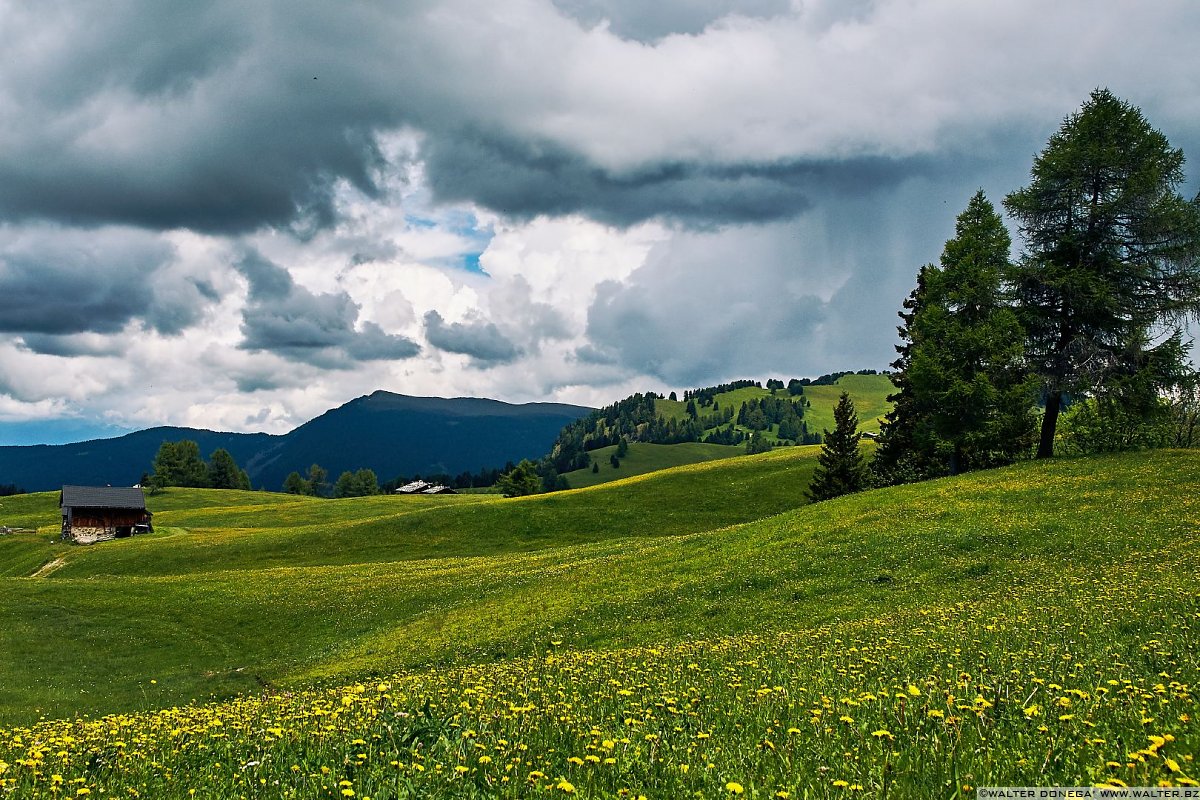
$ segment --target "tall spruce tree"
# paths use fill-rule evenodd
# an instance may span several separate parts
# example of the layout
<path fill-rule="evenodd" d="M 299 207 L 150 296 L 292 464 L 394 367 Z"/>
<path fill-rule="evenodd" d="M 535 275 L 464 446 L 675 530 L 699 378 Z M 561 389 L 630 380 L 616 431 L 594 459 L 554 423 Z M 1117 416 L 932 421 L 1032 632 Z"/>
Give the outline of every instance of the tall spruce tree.
<path fill-rule="evenodd" d="M 1033 164 L 1030 185 L 1007 196 L 1004 205 L 1019 225 L 1025 241 L 1025 256 L 1009 273 L 1016 290 L 1017 309 L 1028 336 L 1027 357 L 1042 379 L 1046 404 L 1037 457 L 1052 457 L 1058 417 L 1066 397 L 1095 393 L 1113 373 L 1130 372 L 1129 362 L 1148 359 L 1146 351 L 1170 323 L 1200 311 L 1200 197 L 1188 202 L 1176 190 L 1183 180 L 1184 155 L 1132 105 L 1099 88 L 1077 113 L 1069 115 Z"/>
<path fill-rule="evenodd" d="M 897 391 L 887 397 L 892 406 L 882 425 L 876 451 L 870 466 L 873 482 L 878 485 L 891 485 L 922 480 L 943 475 L 946 466 L 926 447 L 917 448 L 917 420 L 927 418 L 931 410 L 915 393 L 909 375 L 914 350 L 920 335 L 913 322 L 926 306 L 928 277 L 935 267 L 927 264 L 918 271 L 917 285 L 903 303 L 903 308 L 899 313 L 902 323 L 897 329 L 901 343 L 895 346 L 899 358 L 891 364 L 893 371 L 890 378 Z"/>
<path fill-rule="evenodd" d="M 916 421 L 914 443 L 933 459 L 945 462 L 949 474 L 1010 462 L 1030 447 L 1034 421 L 1031 412 L 1036 387 L 1023 368 L 1024 333 L 1013 311 L 1006 306 L 1000 283 L 1009 266 L 1010 236 L 997 212 L 982 191 L 978 191 L 956 222 L 955 237 L 946 242 L 938 267 L 927 272 L 925 303 L 912 320 L 914 342 L 907 377 L 922 413 Z"/>
<path fill-rule="evenodd" d="M 853 403 L 848 393 L 843 391 L 834 410 L 835 428 L 833 432 L 825 431 L 823 447 L 807 493 L 810 502 L 817 502 L 866 489 L 868 472 L 864 458 L 859 450 L 858 420 Z"/>

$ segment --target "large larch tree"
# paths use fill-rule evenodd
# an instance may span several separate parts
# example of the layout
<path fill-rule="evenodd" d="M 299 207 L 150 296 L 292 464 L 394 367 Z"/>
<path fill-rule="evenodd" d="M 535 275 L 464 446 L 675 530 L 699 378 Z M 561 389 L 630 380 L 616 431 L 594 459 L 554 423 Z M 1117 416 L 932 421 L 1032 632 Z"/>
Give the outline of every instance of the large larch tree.
<path fill-rule="evenodd" d="M 1151 126 L 1138 108 L 1099 88 L 1077 112 L 1067 117 L 1033 164 L 1030 184 L 1006 197 L 1005 207 L 1018 224 L 1024 240 L 1024 256 L 1010 272 L 1019 316 L 1027 334 L 1027 358 L 1041 377 L 1046 405 L 1037 456 L 1052 457 L 1057 423 L 1065 399 L 1094 393 L 1113 373 L 1131 372 L 1130 360 L 1146 360 L 1145 348 L 1170 336 L 1169 326 L 1200 310 L 1200 201 L 1184 199 L 1177 190 L 1184 178 L 1182 150 L 1172 148 L 1165 135 Z"/>

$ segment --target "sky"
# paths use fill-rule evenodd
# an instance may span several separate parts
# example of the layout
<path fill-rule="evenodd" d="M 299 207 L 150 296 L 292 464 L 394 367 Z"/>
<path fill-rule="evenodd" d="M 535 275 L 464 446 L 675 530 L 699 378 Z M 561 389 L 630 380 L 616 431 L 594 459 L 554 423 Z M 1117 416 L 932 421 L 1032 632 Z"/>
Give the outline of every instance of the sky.
<path fill-rule="evenodd" d="M 896 314 L 921 265 L 935 260 L 971 195 L 981 187 L 995 204 L 1027 182 L 1032 159 L 1063 120 L 1101 86 L 1134 104 L 1188 156 L 1188 195 L 1200 186 L 1200 5 L 1193 2 L 881 0 L 412 0 L 381 2 L 111 0 L 105 3 L 0 0 L 0 445 L 68 441 L 158 425 L 282 433 L 331 407 L 379 389 L 408 394 L 605 404 L 637 391 L 671 391 L 745 378 L 816 376 L 833 370 L 884 369 L 894 357 Z"/>

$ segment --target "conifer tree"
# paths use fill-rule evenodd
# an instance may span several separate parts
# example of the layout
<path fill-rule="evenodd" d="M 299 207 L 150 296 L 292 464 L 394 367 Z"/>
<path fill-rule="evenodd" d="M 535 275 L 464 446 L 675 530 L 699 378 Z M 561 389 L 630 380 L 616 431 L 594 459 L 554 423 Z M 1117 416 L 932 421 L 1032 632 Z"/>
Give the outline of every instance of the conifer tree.
<path fill-rule="evenodd" d="M 204 487 L 208 485 L 208 469 L 201 457 L 198 444 L 192 440 L 182 440 L 178 442 L 163 442 L 153 460 L 153 471 L 159 485 L 164 486 L 191 487 Z"/>
<path fill-rule="evenodd" d="M 904 324 L 898 329 L 903 342 L 892 379 L 899 391 L 889 398 L 895 403 L 882 428 L 880 444 L 872 465 L 876 482 L 883 485 L 912 481 L 1010 462 L 1031 446 L 1035 381 L 1024 371 L 1024 333 L 1014 313 L 1007 305 L 1001 282 L 1009 267 L 1010 236 L 995 209 L 980 190 L 956 221 L 955 237 L 946 242 L 939 264 L 924 266 L 918 276 L 918 286 L 900 313 Z"/>
<path fill-rule="evenodd" d="M 871 466 L 873 483 L 883 486 L 918 481 L 944 474 L 944 465 L 938 461 L 928 447 L 917 447 L 917 422 L 930 412 L 928 405 L 921 403 L 912 386 L 909 375 L 914 350 L 920 334 L 913 323 L 927 305 L 927 284 L 934 267 L 926 264 L 918 273 L 916 286 L 905 301 L 899 315 L 903 323 L 897 328 L 902 343 L 895 347 L 899 357 L 891 365 L 893 372 L 890 378 L 897 391 L 886 398 L 894 405 L 885 418 Z"/>
<path fill-rule="evenodd" d="M 234 458 L 225 448 L 219 448 L 210 455 L 208 467 L 208 485 L 217 489 L 236 489 L 249 490 L 251 487 L 249 478 L 246 472 L 238 467 Z"/>
<path fill-rule="evenodd" d="M 858 420 L 853 403 L 848 393 L 843 391 L 834 410 L 835 428 L 833 432 L 825 431 L 823 447 L 807 493 L 810 502 L 817 502 L 866 489 L 868 473 L 864 458 L 859 450 Z"/>
<path fill-rule="evenodd" d="M 290 494 L 303 495 L 308 495 L 312 493 L 309 485 L 297 471 L 292 471 L 286 478 L 283 484 L 283 491 Z"/>
<path fill-rule="evenodd" d="M 315 463 L 308 468 L 306 483 L 308 487 L 306 494 L 321 497 L 327 496 L 326 492 L 328 485 L 326 481 L 328 474 L 327 470 Z"/>
<path fill-rule="evenodd" d="M 542 492 L 543 488 L 542 478 L 538 475 L 536 465 L 527 459 L 522 461 L 510 471 L 502 475 L 497 481 L 497 486 L 505 497 L 525 496 Z"/>
<path fill-rule="evenodd" d="M 1065 397 L 1095 393 L 1113 371 L 1130 373 L 1130 362 L 1145 361 L 1153 330 L 1200 311 L 1200 198 L 1187 201 L 1176 190 L 1183 181 L 1184 156 L 1134 106 L 1098 88 L 1080 110 L 1068 117 L 1033 164 L 1030 185 L 1007 196 L 1005 206 L 1018 223 L 1026 243 L 1025 256 L 1010 273 L 1017 292 L 1017 308 L 1028 337 L 1028 356 L 1042 379 L 1046 405 L 1037 457 L 1052 457 L 1057 422 Z"/>
<path fill-rule="evenodd" d="M 924 416 L 917 419 L 915 445 L 945 464 L 949 474 L 1011 462 L 1031 445 L 1035 385 L 1024 370 L 1024 332 L 1002 294 L 1001 281 L 1008 268 L 1011 239 L 998 213 L 980 190 L 957 219 L 955 237 L 946 242 L 938 267 L 926 274 L 926 302 L 912 320 L 914 340 L 907 378 Z"/>

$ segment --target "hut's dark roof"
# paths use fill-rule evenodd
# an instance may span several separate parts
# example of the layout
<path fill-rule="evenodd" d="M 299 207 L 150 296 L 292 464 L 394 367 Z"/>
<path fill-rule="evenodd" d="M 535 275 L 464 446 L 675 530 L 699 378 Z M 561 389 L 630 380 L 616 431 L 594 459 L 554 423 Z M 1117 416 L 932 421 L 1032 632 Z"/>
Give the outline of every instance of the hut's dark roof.
<path fill-rule="evenodd" d="M 140 487 L 109 487 L 63 486 L 60 498 L 60 507 L 89 508 L 109 508 L 146 510 L 144 493 Z"/>

